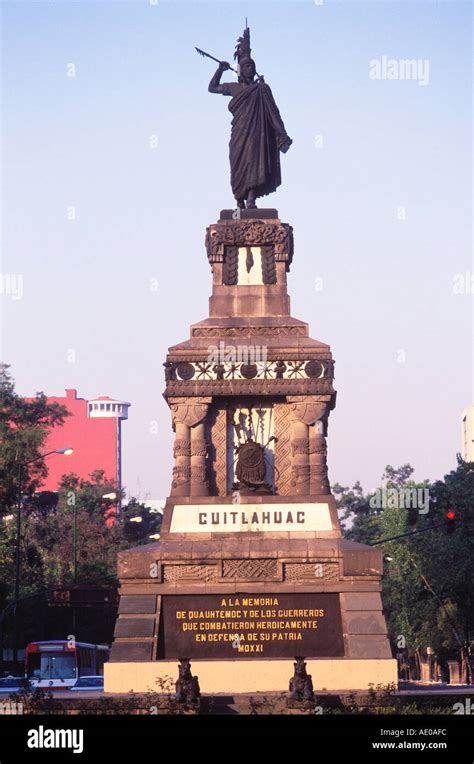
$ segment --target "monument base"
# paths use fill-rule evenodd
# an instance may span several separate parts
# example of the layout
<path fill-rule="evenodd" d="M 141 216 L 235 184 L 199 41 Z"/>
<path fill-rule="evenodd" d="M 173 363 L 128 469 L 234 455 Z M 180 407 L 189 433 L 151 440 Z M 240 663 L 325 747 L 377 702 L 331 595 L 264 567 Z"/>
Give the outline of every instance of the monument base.
<path fill-rule="evenodd" d="M 392 659 L 380 594 L 380 579 L 383 564 L 381 550 L 340 538 L 334 498 L 330 495 L 317 497 L 243 497 L 237 506 L 228 498 L 177 499 L 167 501 L 161 541 L 119 554 L 120 604 L 111 657 L 105 672 L 105 692 L 158 692 L 165 677 L 177 680 L 177 659 L 190 659 L 203 693 L 287 692 L 296 657 L 304 657 L 316 690 L 347 691 L 397 681 L 396 661 Z M 323 530 L 312 529 L 313 519 L 320 526 Z"/>
<path fill-rule="evenodd" d="M 293 663 L 291 659 L 260 660 L 243 661 L 239 660 L 200 660 L 196 659 L 191 662 L 193 675 L 198 677 L 202 692 L 211 693 L 287 692 L 290 679 L 293 673 Z M 395 659 L 313 659 L 307 658 L 307 671 L 312 677 L 315 692 L 326 690 L 332 692 L 360 690 L 367 690 L 370 685 L 397 683 L 397 663 Z M 172 661 L 155 661 L 128 663 L 107 663 L 104 667 L 106 693 L 137 693 L 160 692 L 163 681 L 169 678 L 174 682 L 178 674 L 178 660 Z"/>

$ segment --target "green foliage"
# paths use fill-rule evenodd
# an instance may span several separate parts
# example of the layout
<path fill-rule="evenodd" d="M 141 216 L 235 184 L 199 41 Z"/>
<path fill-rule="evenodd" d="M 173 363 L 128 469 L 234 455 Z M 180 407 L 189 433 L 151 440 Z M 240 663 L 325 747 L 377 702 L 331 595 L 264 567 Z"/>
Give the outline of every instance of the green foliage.
<path fill-rule="evenodd" d="M 27 714 L 45 714 L 59 711 L 58 704 L 55 700 L 52 691 L 41 688 L 36 688 L 33 690 L 27 689 L 23 689 L 19 692 L 12 693 L 9 697 L 10 701 L 22 706 L 22 713 Z"/>
<path fill-rule="evenodd" d="M 407 463 L 398 468 L 394 468 L 390 465 L 387 465 L 381 479 L 387 482 L 387 485 L 392 486 L 405 486 L 410 483 L 413 484 L 413 481 L 409 481 L 415 469 Z"/>
<path fill-rule="evenodd" d="M 453 696 L 447 696 L 440 701 L 424 696 L 411 700 L 397 693 L 397 687 L 392 682 L 386 685 L 380 684 L 375 685 L 371 682 L 367 695 L 363 693 L 351 693 L 341 696 L 341 707 L 335 708 L 328 708 L 328 713 L 339 715 L 343 714 L 374 715 L 392 715 L 397 714 L 410 716 L 423 714 L 444 715 L 450 715 L 454 714 L 453 703 Z M 325 702 L 321 697 L 317 702 Z M 434 705 L 435 701 L 439 705 Z"/>
<path fill-rule="evenodd" d="M 0 516 L 11 513 L 18 502 L 20 465 L 35 459 L 41 455 L 42 449 L 50 428 L 62 425 L 69 414 L 65 408 L 56 403 L 50 404 L 43 393 L 38 393 L 30 402 L 15 393 L 13 380 L 9 372 L 9 365 L 0 363 Z M 39 460 L 22 468 L 21 485 L 21 495 L 32 495 L 47 475 L 47 465 L 45 461 Z"/>
<path fill-rule="evenodd" d="M 394 651 L 399 652 L 406 647 L 409 656 L 419 656 L 427 646 L 432 647 L 438 660 L 443 661 L 459 652 L 461 640 L 466 652 L 472 647 L 474 626 L 474 465 L 459 459 L 457 469 L 430 485 L 427 480 L 416 484 L 411 478 L 414 469 L 407 463 L 396 470 L 388 464 L 382 477 L 389 500 L 382 506 L 374 500 L 374 495 L 365 495 L 359 482 L 350 490 L 337 485 L 333 489 L 345 528 L 345 537 L 361 543 L 371 543 L 416 531 L 417 533 L 382 543 L 386 566 L 383 582 L 383 603 Z M 427 489 L 429 493 L 428 512 L 413 510 L 408 504 L 407 496 Z M 456 512 L 456 531 L 451 535 L 447 534 L 444 526 L 447 510 Z"/>
<path fill-rule="evenodd" d="M 378 511 L 370 506 L 370 496 L 364 494 L 361 484 L 357 481 L 351 489 L 337 484 L 331 487 L 336 500 L 336 506 L 341 513 L 340 518 L 345 537 L 351 540 L 361 543 L 369 544 L 376 540 L 379 532 L 378 517 Z"/>
<path fill-rule="evenodd" d="M 119 517 L 120 530 L 127 546 L 151 543 L 150 536 L 159 534 L 162 520 L 162 514 L 152 510 L 143 503 L 139 502 L 136 498 L 131 498 L 127 505 L 122 510 Z M 140 521 L 136 520 L 140 517 Z"/>
<path fill-rule="evenodd" d="M 35 588 L 41 581 L 45 586 L 73 584 L 74 580 L 74 530 L 76 526 L 77 583 L 96 583 L 116 575 L 117 552 L 132 546 L 150 542 L 149 535 L 158 532 L 162 515 L 152 511 L 144 504 L 133 499 L 117 514 L 119 488 L 111 481 L 106 479 L 103 471 L 95 471 L 89 480 L 80 479 L 74 474 L 64 476 L 59 487 L 58 495 L 46 510 L 33 502 L 26 508 L 24 526 L 23 555 L 29 581 L 35 580 Z M 116 494 L 116 499 L 103 498 L 108 494 Z M 141 517 L 141 522 L 132 522 L 135 517 Z"/>
<path fill-rule="evenodd" d="M 74 583 L 74 539 L 75 527 L 77 532 L 76 538 L 77 582 L 94 582 L 104 578 L 115 571 L 115 563 L 112 557 L 114 535 L 110 532 L 111 513 L 116 514 L 111 501 L 103 498 L 104 494 L 114 492 L 118 496 L 119 490 L 112 481 L 106 480 L 102 471 L 92 473 L 90 481 L 83 480 L 72 474 L 64 476 L 59 486 L 58 494 L 51 501 L 49 505 L 34 500 L 26 504 L 23 511 L 22 555 L 22 592 L 26 593 L 30 589 L 35 591 L 42 586 L 67 585 Z"/>
<path fill-rule="evenodd" d="M 99 583 L 116 577 L 117 552 L 135 545 L 151 543 L 149 536 L 159 532 L 162 516 L 134 498 L 117 514 L 117 500 L 105 499 L 103 495 L 113 493 L 119 497 L 119 489 L 113 482 L 106 479 L 102 471 L 95 471 L 89 480 L 80 479 L 74 474 L 64 475 L 57 494 L 48 493 L 46 502 L 39 494 L 23 505 L 22 516 L 21 557 L 21 597 L 47 587 L 72 585 L 74 581 L 74 534 L 76 530 L 77 583 Z M 0 610 L 13 597 L 13 587 L 16 534 L 15 517 L 0 525 Z M 131 518 L 142 517 L 141 523 L 131 522 Z"/>

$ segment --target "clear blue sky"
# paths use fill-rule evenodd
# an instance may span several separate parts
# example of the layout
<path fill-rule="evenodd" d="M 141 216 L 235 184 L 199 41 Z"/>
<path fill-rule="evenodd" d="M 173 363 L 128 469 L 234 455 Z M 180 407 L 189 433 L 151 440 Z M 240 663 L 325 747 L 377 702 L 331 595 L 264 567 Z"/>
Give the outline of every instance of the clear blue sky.
<path fill-rule="evenodd" d="M 359 479 L 368 490 L 375 486 L 386 464 L 413 463 L 418 478 L 438 478 L 454 467 L 460 444 L 460 414 L 472 400 L 472 294 L 453 294 L 454 276 L 471 268 L 471 4 L 467 2 L 243 2 L 59 2 L 3 2 L 3 273 L 23 275 L 22 299 L 2 294 L 2 358 L 11 364 L 19 393 L 62 394 L 65 387 L 76 387 L 83 398 L 104 394 L 131 401 L 130 418 L 124 426 L 124 482 L 129 492 L 142 498 L 166 496 L 170 481 L 172 437 L 169 413 L 161 395 L 164 385 L 162 365 L 167 347 L 189 337 L 189 324 L 206 317 L 212 280 L 203 244 L 206 225 L 216 221 L 220 208 L 233 206 L 228 169 L 229 99 L 206 92 L 215 65 L 194 53 L 195 44 L 228 61 L 248 15 L 257 69 L 271 86 L 293 145 L 283 159 L 283 187 L 267 200 L 295 230 L 295 257 L 289 279 L 293 316 L 309 322 L 312 337 L 330 343 L 336 359 L 337 408 L 331 415 L 328 440 L 330 479 L 348 485 Z M 403 80 L 371 80 L 368 62 L 383 57 L 429 60 L 429 84 Z M 67 207 L 75 206 L 76 220 L 67 220 Z M 68 64 L 75 64 L 76 77 L 67 77 Z M 406 220 L 397 219 L 398 207 L 406 208 Z M 150 149 L 151 135 L 158 135 L 158 148 Z M 315 148 L 316 135 L 323 135 L 323 148 Z"/>

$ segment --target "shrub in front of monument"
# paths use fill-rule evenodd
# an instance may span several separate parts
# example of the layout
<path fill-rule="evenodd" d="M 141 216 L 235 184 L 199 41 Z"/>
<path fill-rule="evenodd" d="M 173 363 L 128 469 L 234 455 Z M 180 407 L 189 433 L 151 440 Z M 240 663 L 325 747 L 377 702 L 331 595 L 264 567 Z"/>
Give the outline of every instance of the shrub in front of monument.
<path fill-rule="evenodd" d="M 394 695 L 397 691 L 397 686 L 395 683 L 381 684 L 374 685 L 373 683 L 370 683 L 367 697 L 368 707 L 371 708 L 387 707 L 393 703 Z"/>
<path fill-rule="evenodd" d="M 90 699 L 80 699 L 76 708 L 76 712 L 80 715 L 109 715 L 113 716 L 124 715 L 136 715 L 148 713 L 148 705 L 149 701 L 140 696 L 131 696 L 124 698 L 101 697 Z"/>
<path fill-rule="evenodd" d="M 369 684 L 368 694 L 362 694 L 350 693 L 346 696 L 341 696 L 341 708 L 333 711 L 336 713 L 376 714 L 383 713 L 394 713 L 397 705 L 398 698 L 394 697 L 397 687 L 393 682 L 386 685 L 380 684 L 377 685 Z"/>
<path fill-rule="evenodd" d="M 336 706 L 328 700 L 328 705 L 324 706 L 325 699 L 319 699 L 325 713 L 340 715 L 349 715 L 353 714 L 364 715 L 422 715 L 426 714 L 449 715 L 453 713 L 451 698 L 435 698 L 424 696 L 415 699 L 396 695 L 397 689 L 396 684 L 390 683 L 386 685 L 381 684 L 375 685 L 371 684 L 367 694 L 361 694 L 351 693 L 339 696 L 339 702 Z"/>
<path fill-rule="evenodd" d="M 255 696 L 251 696 L 249 699 L 249 713 L 252 715 L 260 715 L 287 714 L 287 707 L 286 703 L 287 699 L 287 693 L 283 692 L 273 696 L 262 695 L 261 697 Z"/>
<path fill-rule="evenodd" d="M 433 700 L 423 701 L 413 701 L 405 704 L 401 703 L 395 707 L 394 711 L 387 711 L 386 713 L 410 716 L 415 715 L 450 715 L 453 713 L 452 706 L 444 705 L 433 705 Z M 438 698 L 438 703 L 441 701 Z"/>
<path fill-rule="evenodd" d="M 200 704 L 195 702 L 187 702 L 187 698 L 181 698 L 179 692 L 178 683 L 170 676 L 158 677 L 155 681 L 156 689 L 149 688 L 149 693 L 141 696 L 142 702 L 145 701 L 145 705 L 140 707 L 146 709 L 146 711 L 140 711 L 151 715 L 166 714 L 177 714 L 196 713 L 200 711 Z"/>
<path fill-rule="evenodd" d="M 33 690 L 24 689 L 19 692 L 14 693 L 9 696 L 10 701 L 14 701 L 17 705 L 22 707 L 22 714 L 31 715 L 49 713 L 64 713 L 63 705 L 56 699 L 55 700 L 51 690 L 40 688 L 36 688 Z"/>
<path fill-rule="evenodd" d="M 117 698 L 104 696 L 88 700 L 82 700 L 78 702 L 79 713 L 86 715 L 149 715 L 179 713 L 181 712 L 174 697 L 174 681 L 170 676 L 157 679 L 158 690 L 149 689 L 148 693 L 134 693 L 130 691 L 126 697 Z"/>

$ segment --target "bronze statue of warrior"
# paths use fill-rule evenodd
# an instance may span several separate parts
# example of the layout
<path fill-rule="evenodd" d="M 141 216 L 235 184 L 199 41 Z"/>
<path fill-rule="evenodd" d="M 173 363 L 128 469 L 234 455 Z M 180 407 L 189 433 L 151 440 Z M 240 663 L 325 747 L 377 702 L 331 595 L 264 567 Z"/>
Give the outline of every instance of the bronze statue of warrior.
<path fill-rule="evenodd" d="M 270 88 L 256 73 L 255 63 L 251 57 L 250 32 L 248 26 L 239 40 L 234 57 L 238 62 L 238 82 L 220 83 L 223 72 L 231 68 L 227 62 L 221 62 L 209 85 L 209 92 L 222 94 L 231 97 L 229 109 L 233 116 L 229 148 L 232 190 L 239 208 L 256 208 L 255 200 L 272 192 L 281 184 L 280 151 L 286 153 L 292 142 L 286 131 Z"/>

